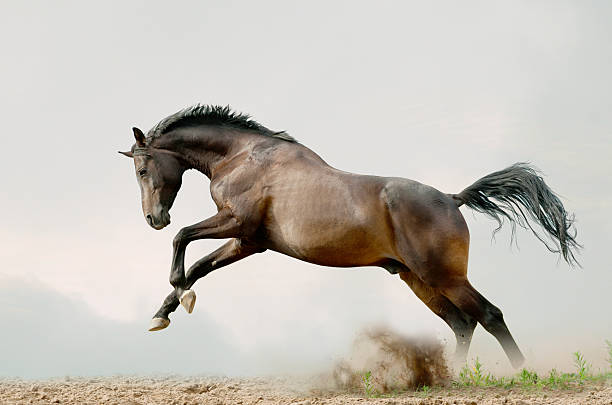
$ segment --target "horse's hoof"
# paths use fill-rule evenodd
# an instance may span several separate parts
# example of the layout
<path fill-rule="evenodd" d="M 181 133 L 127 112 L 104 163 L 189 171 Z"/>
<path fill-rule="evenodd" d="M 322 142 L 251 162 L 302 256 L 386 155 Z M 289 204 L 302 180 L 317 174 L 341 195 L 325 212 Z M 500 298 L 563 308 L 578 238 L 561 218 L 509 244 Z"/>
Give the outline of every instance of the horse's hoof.
<path fill-rule="evenodd" d="M 157 317 L 152 319 L 150 324 L 149 331 L 156 331 L 164 329 L 170 324 L 170 319 L 158 318 Z"/>
<path fill-rule="evenodd" d="M 196 298 L 195 292 L 192 290 L 185 290 L 181 296 L 180 301 L 181 305 L 183 306 L 188 313 L 192 313 L 194 306 L 195 306 Z"/>
<path fill-rule="evenodd" d="M 518 369 L 525 363 L 525 357 L 521 354 L 519 354 L 519 355 L 510 359 L 513 368 Z"/>

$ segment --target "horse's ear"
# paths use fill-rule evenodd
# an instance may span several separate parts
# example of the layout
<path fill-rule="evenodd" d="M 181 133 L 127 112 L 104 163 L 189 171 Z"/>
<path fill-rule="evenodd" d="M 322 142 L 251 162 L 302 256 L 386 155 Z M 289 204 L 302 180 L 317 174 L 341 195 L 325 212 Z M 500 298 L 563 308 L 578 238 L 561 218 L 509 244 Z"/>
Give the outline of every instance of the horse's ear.
<path fill-rule="evenodd" d="M 128 157 L 133 158 L 133 153 L 131 151 L 125 152 L 120 151 L 117 153 L 119 153 L 123 155 Z"/>
<path fill-rule="evenodd" d="M 141 147 L 145 147 L 145 136 L 144 134 L 139 128 L 133 127 L 134 136 L 136 140 L 137 146 Z"/>

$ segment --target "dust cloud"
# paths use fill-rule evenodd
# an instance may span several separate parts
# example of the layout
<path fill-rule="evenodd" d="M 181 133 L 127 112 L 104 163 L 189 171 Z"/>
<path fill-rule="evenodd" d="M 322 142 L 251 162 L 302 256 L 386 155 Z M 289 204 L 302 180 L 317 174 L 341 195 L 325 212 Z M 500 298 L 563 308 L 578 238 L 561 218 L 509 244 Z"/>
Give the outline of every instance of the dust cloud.
<path fill-rule="evenodd" d="M 415 389 L 425 386 L 446 385 L 450 378 L 450 371 L 444 355 L 444 348 L 441 342 L 432 337 L 409 337 L 401 335 L 385 327 L 377 327 L 364 330 L 359 333 L 353 344 L 348 358 L 338 361 L 326 380 L 329 388 L 338 390 L 362 390 L 368 385 L 377 392 L 382 393 Z"/>

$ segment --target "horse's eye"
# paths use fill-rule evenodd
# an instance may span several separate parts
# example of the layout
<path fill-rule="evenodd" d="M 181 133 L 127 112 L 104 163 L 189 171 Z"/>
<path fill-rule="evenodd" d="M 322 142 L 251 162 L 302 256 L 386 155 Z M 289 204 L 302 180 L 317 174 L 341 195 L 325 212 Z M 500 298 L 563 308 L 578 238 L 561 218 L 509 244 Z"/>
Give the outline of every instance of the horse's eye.
<path fill-rule="evenodd" d="M 147 174 L 147 170 L 146 169 L 142 169 L 138 171 L 140 177 L 141 175 L 141 177 Z"/>

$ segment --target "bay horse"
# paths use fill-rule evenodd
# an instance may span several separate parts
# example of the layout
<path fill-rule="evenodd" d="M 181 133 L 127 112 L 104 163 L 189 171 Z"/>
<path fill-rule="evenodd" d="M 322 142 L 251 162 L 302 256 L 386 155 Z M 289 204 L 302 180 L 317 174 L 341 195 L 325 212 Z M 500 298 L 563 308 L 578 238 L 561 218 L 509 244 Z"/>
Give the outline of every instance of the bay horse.
<path fill-rule="evenodd" d="M 467 279 L 469 230 L 458 207 L 465 205 L 497 220 L 500 227 L 504 220 L 531 229 L 550 251 L 558 253 L 571 265 L 576 264 L 575 253 L 580 246 L 576 241 L 572 217 L 534 168 L 521 162 L 481 178 L 458 194 L 446 194 L 428 185 L 402 178 L 352 174 L 333 168 L 314 152 L 283 131 L 276 132 L 227 107 L 197 104 L 164 118 L 145 135 L 139 128 L 132 128 L 136 142 L 129 152 L 119 152 L 133 159 L 141 195 L 143 214 L 148 224 L 159 231 L 170 223 L 169 211 L 181 186 L 182 174 L 189 169 L 198 170 L 210 179 L 210 192 L 218 211 L 214 216 L 180 230 L 174 239 L 170 283 L 174 288 L 152 320 L 149 331 L 165 329 L 170 323 L 169 315 L 181 304 L 191 314 L 195 303 L 194 283 L 212 271 L 268 249 L 314 264 L 338 267 L 378 266 L 398 275 L 430 309 L 450 326 L 457 339 L 456 360 L 465 361 L 474 329 L 478 322 L 498 340 L 514 367 L 522 365 L 524 357 L 505 324 L 501 311 L 478 292 Z M 219 248 L 194 264 L 185 273 L 184 264 L 186 246 L 194 240 L 210 239 L 230 239 Z M 529 220 L 540 224 L 548 239 L 533 228 Z"/>

